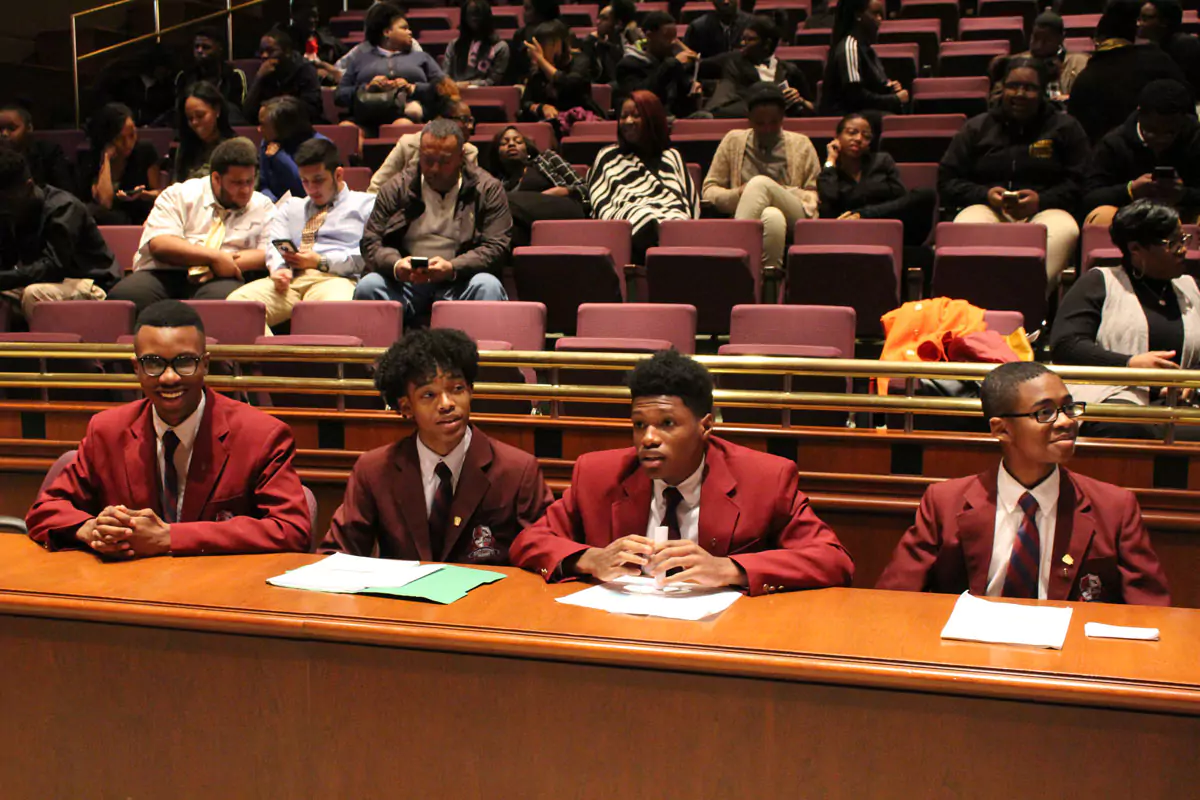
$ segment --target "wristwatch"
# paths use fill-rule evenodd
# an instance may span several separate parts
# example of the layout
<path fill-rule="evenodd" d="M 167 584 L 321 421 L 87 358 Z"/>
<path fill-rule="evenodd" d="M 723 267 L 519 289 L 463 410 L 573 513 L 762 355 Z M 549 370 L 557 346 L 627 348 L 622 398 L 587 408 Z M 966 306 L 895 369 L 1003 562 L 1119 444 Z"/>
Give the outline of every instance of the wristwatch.
<path fill-rule="evenodd" d="M 329 259 L 324 255 L 320 255 L 316 269 L 321 273 L 328 273 L 330 269 Z"/>

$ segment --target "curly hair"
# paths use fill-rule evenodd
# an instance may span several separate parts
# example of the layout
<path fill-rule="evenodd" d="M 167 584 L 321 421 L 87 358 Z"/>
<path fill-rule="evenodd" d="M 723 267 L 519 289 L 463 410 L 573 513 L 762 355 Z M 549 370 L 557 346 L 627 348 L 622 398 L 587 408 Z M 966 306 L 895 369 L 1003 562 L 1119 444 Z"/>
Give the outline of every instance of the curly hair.
<path fill-rule="evenodd" d="M 686 407 L 699 418 L 712 412 L 714 383 L 711 375 L 702 364 L 672 349 L 657 352 L 650 358 L 639 363 L 629 375 L 628 384 L 632 400 L 642 397 L 671 396 L 679 397 Z"/>
<path fill-rule="evenodd" d="M 439 370 L 449 375 L 461 376 L 470 386 L 474 384 L 478 371 L 478 350 L 476 344 L 460 329 L 419 329 L 408 332 L 382 355 L 376 365 L 374 380 L 376 388 L 389 408 L 399 408 L 400 400 L 406 394 L 410 384 L 420 386 L 432 380 Z"/>

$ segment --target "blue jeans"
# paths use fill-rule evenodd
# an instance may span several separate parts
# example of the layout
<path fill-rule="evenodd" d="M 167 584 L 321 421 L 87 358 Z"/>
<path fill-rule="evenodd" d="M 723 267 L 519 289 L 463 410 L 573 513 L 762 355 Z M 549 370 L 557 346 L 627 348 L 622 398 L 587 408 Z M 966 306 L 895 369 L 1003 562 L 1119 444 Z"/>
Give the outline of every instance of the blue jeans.
<path fill-rule="evenodd" d="M 498 278 L 488 273 L 477 273 L 465 281 L 461 280 L 449 283 L 423 284 L 402 283 L 393 277 L 378 273 L 372 273 L 360 278 L 354 293 L 354 300 L 391 300 L 401 302 L 404 308 L 405 326 L 409 326 L 430 313 L 434 302 L 440 300 L 484 301 L 503 301 L 508 299 L 506 291 Z"/>

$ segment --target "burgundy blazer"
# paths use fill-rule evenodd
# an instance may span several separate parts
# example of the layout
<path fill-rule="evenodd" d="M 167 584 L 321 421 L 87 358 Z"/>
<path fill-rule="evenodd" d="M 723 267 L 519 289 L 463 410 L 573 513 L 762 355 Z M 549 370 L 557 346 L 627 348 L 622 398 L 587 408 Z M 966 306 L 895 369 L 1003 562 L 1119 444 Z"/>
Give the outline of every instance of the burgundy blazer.
<path fill-rule="evenodd" d="M 1049 600 L 1167 605 L 1171 604 L 1165 576 L 1150 542 L 1136 498 L 1130 491 L 1068 471 L 1062 467 L 1048 595 Z M 998 467 L 984 473 L 929 486 L 922 499 L 914 525 L 903 536 L 875 588 L 960 594 L 965 590 L 979 596 L 985 596 L 994 539 Z"/>
<path fill-rule="evenodd" d="M 206 389 L 206 403 L 189 467 L 180 521 L 171 525 L 171 553 L 177 555 L 303 551 L 309 547 L 311 525 L 306 499 L 293 465 L 295 445 L 289 426 L 255 409 Z M 151 403 L 146 399 L 101 412 L 91 420 L 76 457 L 34 503 L 26 518 L 30 537 L 49 549 L 79 546 L 74 536 L 80 526 L 111 504 L 137 509 L 150 508 L 163 516 Z"/>
<path fill-rule="evenodd" d="M 747 573 L 751 595 L 791 589 L 849 586 L 853 573 L 853 562 L 831 529 L 815 515 L 806 496 L 799 489 L 795 463 L 710 436 L 700 497 L 699 544 L 713 555 L 731 558 Z M 605 547 L 618 537 L 646 534 L 653 489 L 652 481 L 640 467 L 634 448 L 587 453 L 576 461 L 570 489 L 551 506 L 546 516 L 519 536 L 512 546 L 513 564 L 541 574 L 549 581 L 560 577 L 559 567 L 563 560 L 592 547 Z"/>
<path fill-rule="evenodd" d="M 514 447 L 491 439 L 475 426 L 449 512 L 451 528 L 447 534 L 442 552 L 432 553 L 424 491 L 415 434 L 393 444 L 366 452 L 357 461 L 348 482 L 343 504 L 336 510 L 320 550 L 410 560 L 500 565 L 509 565 L 509 547 L 519 532 L 540 517 L 553 498 L 535 457 Z"/>

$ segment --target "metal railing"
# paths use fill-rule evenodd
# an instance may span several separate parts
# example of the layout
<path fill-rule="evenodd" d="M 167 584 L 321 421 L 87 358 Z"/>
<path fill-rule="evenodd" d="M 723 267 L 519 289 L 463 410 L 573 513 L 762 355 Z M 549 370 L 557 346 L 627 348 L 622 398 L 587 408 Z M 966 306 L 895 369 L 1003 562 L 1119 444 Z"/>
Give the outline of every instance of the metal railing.
<path fill-rule="evenodd" d="M 198 24 L 222 17 L 226 18 L 227 55 L 232 58 L 233 48 L 233 13 L 254 6 L 262 5 L 266 0 L 250 0 L 234 5 L 232 0 L 225 0 L 226 9 L 200 16 L 165 28 L 161 26 L 160 0 L 153 0 L 154 31 L 83 54 L 79 53 L 78 34 L 78 19 L 118 7 L 145 1 L 141 0 L 116 0 L 100 6 L 71 14 L 70 23 L 75 124 L 77 128 L 82 124 L 81 93 L 79 74 L 80 62 L 153 39 L 157 41 L 164 35 Z"/>

